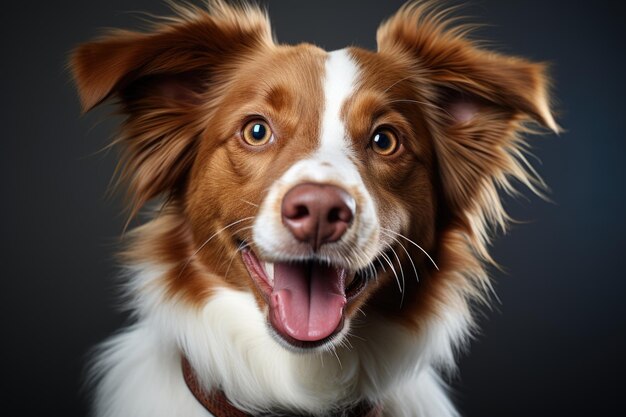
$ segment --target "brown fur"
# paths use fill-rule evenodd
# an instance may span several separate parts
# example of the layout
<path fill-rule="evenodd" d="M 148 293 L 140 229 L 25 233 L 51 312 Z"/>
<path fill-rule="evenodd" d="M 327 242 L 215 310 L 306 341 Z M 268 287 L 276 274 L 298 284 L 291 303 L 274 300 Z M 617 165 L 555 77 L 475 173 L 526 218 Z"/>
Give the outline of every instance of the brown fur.
<path fill-rule="evenodd" d="M 496 226 L 505 227 L 508 218 L 501 205 L 498 189 L 512 192 L 511 180 L 516 179 L 538 193 L 544 185 L 524 159 L 526 144 L 518 134 L 529 131 L 525 122 L 537 122 L 555 131 L 560 130 L 550 114 L 545 66 L 517 58 L 503 56 L 481 49 L 466 37 L 467 27 L 451 27 L 444 11 L 436 11 L 431 3 L 409 3 L 378 29 L 379 52 L 359 60 L 372 69 L 371 74 L 386 74 L 391 66 L 383 62 L 389 57 L 410 67 L 406 81 L 396 74 L 396 84 L 392 84 L 382 76 L 373 77 L 370 83 L 379 91 L 384 87 L 391 104 L 395 100 L 417 100 L 412 106 L 421 110 L 403 110 L 404 114 L 419 113 L 410 120 L 420 123 L 421 130 L 412 136 L 424 143 L 432 141 L 436 161 L 421 157 L 418 167 L 431 172 L 421 180 L 413 178 L 409 183 L 429 195 L 437 205 L 434 211 L 422 210 L 418 201 L 406 202 L 413 212 L 411 230 L 406 232 L 410 238 L 424 244 L 438 262 L 439 271 L 426 264 L 426 270 L 420 272 L 420 282 L 409 279 L 401 308 L 398 293 L 390 288 L 376 296 L 372 304 L 397 320 L 417 328 L 443 306 L 456 306 L 471 321 L 470 300 L 484 300 L 490 285 L 483 262 L 493 263 L 487 252 L 490 230 Z M 455 121 L 448 110 L 455 99 L 473 102 L 479 111 L 470 121 Z M 405 260 L 404 270 L 411 270 Z"/>

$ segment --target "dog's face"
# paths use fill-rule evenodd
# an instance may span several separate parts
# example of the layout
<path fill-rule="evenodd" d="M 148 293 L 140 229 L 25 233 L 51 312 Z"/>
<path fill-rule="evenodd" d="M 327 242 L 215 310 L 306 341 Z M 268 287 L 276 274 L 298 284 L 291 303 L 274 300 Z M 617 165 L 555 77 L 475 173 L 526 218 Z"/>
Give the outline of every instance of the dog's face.
<path fill-rule="evenodd" d="M 233 73 L 223 89 L 214 114 L 201 138 L 184 199 L 197 246 L 201 245 L 219 230 L 225 231 L 198 254 L 211 269 L 233 285 L 254 291 L 273 331 L 291 345 L 301 347 L 317 346 L 347 331 L 349 321 L 375 286 L 384 284 L 393 274 L 377 274 L 375 270 L 395 258 L 392 249 L 399 233 L 406 234 L 410 225 L 421 242 L 432 243 L 435 203 L 432 146 L 421 108 L 409 99 L 416 96 L 410 80 L 402 80 L 411 69 L 401 60 L 355 48 L 328 53 L 312 45 L 267 48 L 247 57 Z M 230 270 L 221 268 L 215 257 L 221 249 Z"/>
<path fill-rule="evenodd" d="M 350 48 L 329 53 L 311 45 L 285 46 L 274 44 L 266 18 L 257 10 L 230 8 L 218 2 L 211 13 L 193 9 L 149 34 L 120 32 L 76 50 L 73 66 L 85 109 L 116 93 L 129 117 L 123 131 L 125 171 L 136 209 L 150 199 L 164 194 L 170 197 L 166 203 L 181 221 L 184 238 L 164 249 L 173 272 L 166 284 L 170 295 L 200 306 L 217 288 L 228 287 L 253 292 L 270 330 L 284 346 L 301 350 L 338 344 L 349 331 L 351 319 L 369 303 L 411 324 L 423 305 L 443 302 L 442 289 L 454 284 L 437 282 L 435 258 L 445 255 L 440 239 L 449 230 L 463 230 L 480 241 L 480 221 L 493 220 L 495 184 L 506 184 L 506 174 L 525 178 L 518 162 L 519 145 L 515 133 L 530 118 L 556 129 L 547 105 L 542 66 L 484 52 L 463 38 L 461 32 L 447 31 L 426 15 L 423 6 L 407 6 L 378 30 L 379 52 Z M 430 278 L 421 289 L 415 286 L 418 273 Z"/>

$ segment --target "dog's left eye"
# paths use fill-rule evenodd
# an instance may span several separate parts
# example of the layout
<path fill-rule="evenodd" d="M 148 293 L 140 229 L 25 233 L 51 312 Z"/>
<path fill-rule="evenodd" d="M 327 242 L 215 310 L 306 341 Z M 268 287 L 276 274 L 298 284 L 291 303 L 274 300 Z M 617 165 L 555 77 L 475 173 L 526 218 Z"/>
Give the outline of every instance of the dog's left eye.
<path fill-rule="evenodd" d="M 248 145 L 255 146 L 261 146 L 269 143 L 273 135 L 269 125 L 265 121 L 260 119 L 256 119 L 251 121 L 246 124 L 242 132 L 242 136 L 244 140 Z"/>
<path fill-rule="evenodd" d="M 395 153 L 400 147 L 400 143 L 397 137 L 393 132 L 388 129 L 380 129 L 375 132 L 371 139 L 371 146 L 374 151 L 379 154 L 385 156 L 389 156 Z"/>

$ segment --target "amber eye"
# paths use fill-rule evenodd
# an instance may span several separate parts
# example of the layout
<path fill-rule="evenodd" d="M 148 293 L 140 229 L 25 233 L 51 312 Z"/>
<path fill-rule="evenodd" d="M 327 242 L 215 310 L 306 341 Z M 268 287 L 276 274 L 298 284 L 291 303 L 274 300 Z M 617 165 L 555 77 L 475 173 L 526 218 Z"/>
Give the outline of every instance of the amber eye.
<path fill-rule="evenodd" d="M 384 156 L 388 156 L 394 154 L 398 150 L 399 146 L 399 141 L 394 133 L 387 129 L 383 129 L 376 131 L 371 140 L 371 146 L 374 151 L 379 154 Z"/>
<path fill-rule="evenodd" d="M 246 143 L 252 146 L 261 146 L 269 143 L 272 138 L 272 132 L 267 122 L 259 119 L 250 121 L 246 124 L 242 132 L 242 137 Z"/>

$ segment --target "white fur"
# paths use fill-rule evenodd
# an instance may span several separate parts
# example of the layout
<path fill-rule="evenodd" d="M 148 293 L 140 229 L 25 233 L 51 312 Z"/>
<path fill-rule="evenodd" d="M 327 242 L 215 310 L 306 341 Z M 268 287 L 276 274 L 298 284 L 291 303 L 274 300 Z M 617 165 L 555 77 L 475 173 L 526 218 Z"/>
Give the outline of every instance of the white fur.
<path fill-rule="evenodd" d="M 322 416 L 333 408 L 364 399 L 384 402 L 386 416 L 452 417 L 456 415 L 431 367 L 433 363 L 450 361 L 448 355 L 464 322 L 462 316 L 450 311 L 448 317 L 442 316 L 418 336 L 379 317 L 370 316 L 356 323 L 346 344 L 332 352 L 297 354 L 284 349 L 269 335 L 263 316 L 251 294 L 225 289 L 219 290 L 200 310 L 168 298 L 162 292 L 161 275 L 165 268 L 143 265 L 133 271 L 130 288 L 138 322 L 104 344 L 100 351 L 94 369 L 98 382 L 96 394 L 96 417 L 170 417 L 175 416 L 196 417 L 209 416 L 189 393 L 181 376 L 180 363 L 181 352 L 185 353 L 207 389 L 220 387 L 239 408 L 256 413 L 277 405 Z"/>
<path fill-rule="evenodd" d="M 411 383 L 405 383 L 393 389 L 387 399 L 384 411 L 384 417 L 443 416 L 458 417 L 459 415 L 451 402 L 448 398 L 444 389 L 445 385 L 435 371 L 430 368 L 428 368 L 415 376 Z"/>
<path fill-rule="evenodd" d="M 324 91 L 325 105 L 322 122 L 321 143 L 318 153 L 325 158 L 329 156 L 340 156 L 341 160 L 345 160 L 350 148 L 347 138 L 345 126 L 341 118 L 341 110 L 344 103 L 353 93 L 359 77 L 359 68 L 346 49 L 329 52 L 325 67 Z"/>

